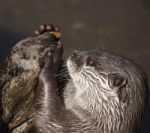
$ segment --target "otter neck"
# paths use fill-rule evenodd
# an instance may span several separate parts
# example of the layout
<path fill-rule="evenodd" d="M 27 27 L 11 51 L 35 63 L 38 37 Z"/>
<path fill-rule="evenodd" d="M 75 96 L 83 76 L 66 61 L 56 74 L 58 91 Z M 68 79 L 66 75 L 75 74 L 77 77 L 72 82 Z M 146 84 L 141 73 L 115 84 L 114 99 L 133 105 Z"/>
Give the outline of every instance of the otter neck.
<path fill-rule="evenodd" d="M 85 88 L 84 92 L 83 90 L 81 95 L 79 91 L 78 93 L 79 88 L 77 88 L 77 94 L 79 100 L 80 98 L 79 103 L 81 107 L 89 112 L 93 112 L 92 117 L 95 119 L 97 119 L 97 122 L 103 127 L 103 131 L 107 131 L 109 130 L 110 132 L 119 130 L 121 125 L 124 121 L 123 114 L 123 107 L 121 107 L 119 101 L 117 97 L 110 97 L 105 94 L 101 94 L 105 92 L 99 92 L 100 88 L 96 88 L 91 90 L 91 88 Z M 97 90 L 99 91 L 96 91 Z M 108 130 L 105 130 L 106 129 Z"/>

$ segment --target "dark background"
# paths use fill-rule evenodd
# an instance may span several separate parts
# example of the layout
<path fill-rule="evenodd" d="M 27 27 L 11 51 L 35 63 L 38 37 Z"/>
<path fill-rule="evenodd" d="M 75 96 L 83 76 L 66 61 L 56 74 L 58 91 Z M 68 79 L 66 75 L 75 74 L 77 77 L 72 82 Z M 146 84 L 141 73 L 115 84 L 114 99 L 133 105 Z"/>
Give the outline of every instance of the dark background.
<path fill-rule="evenodd" d="M 150 78 L 150 75 L 150 13 L 150 0 L 0 0 L 0 45 L 1 43 L 0 52 L 0 62 L 2 62 L 6 56 L 12 46 L 17 42 L 25 37 L 33 35 L 33 31 L 41 24 L 47 24 L 51 23 L 57 26 L 61 27 L 62 34 L 62 42 L 65 48 L 64 56 L 67 57 L 71 53 L 72 49 L 83 50 L 95 49 L 96 48 L 101 48 L 113 51 L 113 52 L 121 54 L 134 59 L 145 71 Z M 150 133 L 150 101 L 149 105 L 145 114 L 142 124 L 141 128 L 143 133 Z"/>

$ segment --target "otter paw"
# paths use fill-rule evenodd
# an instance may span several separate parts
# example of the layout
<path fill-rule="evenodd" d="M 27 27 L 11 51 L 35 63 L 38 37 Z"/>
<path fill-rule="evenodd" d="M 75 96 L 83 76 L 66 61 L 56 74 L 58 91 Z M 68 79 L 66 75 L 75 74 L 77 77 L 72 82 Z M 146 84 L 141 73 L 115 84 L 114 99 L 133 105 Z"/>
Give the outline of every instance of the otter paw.
<path fill-rule="evenodd" d="M 55 64 L 60 63 L 61 57 L 62 59 L 63 50 L 63 46 L 59 40 L 58 43 L 56 47 L 56 49 L 53 54 L 54 54 L 53 58 L 54 56 L 54 63 L 57 63 Z"/>
<path fill-rule="evenodd" d="M 52 24 L 48 25 L 47 25 L 43 24 L 45 25 L 40 25 L 39 29 L 37 30 L 35 30 L 35 35 L 38 35 L 43 34 L 49 32 L 60 32 L 60 29 L 58 27 L 54 27 Z"/>
<path fill-rule="evenodd" d="M 63 47 L 60 42 L 59 43 L 56 48 L 55 51 L 48 51 L 45 58 L 45 62 L 44 69 L 51 71 L 53 73 L 59 72 L 58 71 L 59 67 L 62 59 Z"/>

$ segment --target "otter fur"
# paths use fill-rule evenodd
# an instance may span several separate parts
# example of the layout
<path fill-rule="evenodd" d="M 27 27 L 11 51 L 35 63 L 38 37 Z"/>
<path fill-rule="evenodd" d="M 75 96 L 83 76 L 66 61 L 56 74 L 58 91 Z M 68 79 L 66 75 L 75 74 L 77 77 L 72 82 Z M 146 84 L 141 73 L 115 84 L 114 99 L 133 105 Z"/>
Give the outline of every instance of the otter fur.
<path fill-rule="evenodd" d="M 63 101 L 60 97 L 57 92 L 58 88 L 57 77 L 62 54 L 62 46 L 59 46 L 54 53 L 49 52 L 46 58 L 46 62 L 41 73 L 39 77 L 39 81 L 37 87 L 35 91 L 34 112 L 35 116 L 35 127 L 37 132 L 44 133 L 136 133 L 139 124 L 144 110 L 147 86 L 146 76 L 138 66 L 130 60 L 122 56 L 114 54 L 110 52 L 104 50 L 82 51 L 74 51 L 72 55 L 68 58 L 67 63 L 67 69 L 69 73 L 70 78 L 66 84 L 64 88 L 63 94 Z"/>

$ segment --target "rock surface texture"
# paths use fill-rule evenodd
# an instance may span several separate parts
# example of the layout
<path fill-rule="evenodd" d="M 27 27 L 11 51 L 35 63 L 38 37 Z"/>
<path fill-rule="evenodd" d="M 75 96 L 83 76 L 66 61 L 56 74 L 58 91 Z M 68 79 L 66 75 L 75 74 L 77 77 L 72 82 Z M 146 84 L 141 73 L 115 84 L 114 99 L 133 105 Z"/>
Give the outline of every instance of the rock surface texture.
<path fill-rule="evenodd" d="M 0 101 L 1 106 L 0 107 L 1 118 L 1 122 L 5 123 L 6 126 L 7 124 L 8 131 L 9 132 L 18 133 L 31 133 L 33 128 L 33 124 L 32 121 L 33 117 L 32 110 L 32 105 L 34 97 L 34 89 L 36 86 L 38 79 L 39 74 L 42 67 L 45 61 L 44 58 L 46 54 L 49 50 L 54 50 L 57 43 L 59 43 L 60 32 L 47 32 L 47 33 L 33 37 L 30 37 L 22 40 L 15 45 L 11 50 L 9 55 L 3 64 L 1 64 L 0 69 L 0 89 L 1 93 L 0 94 L 2 98 Z M 1 131 L 5 129 L 4 128 L 0 131 L 5 132 L 7 132 L 7 131 Z"/>

